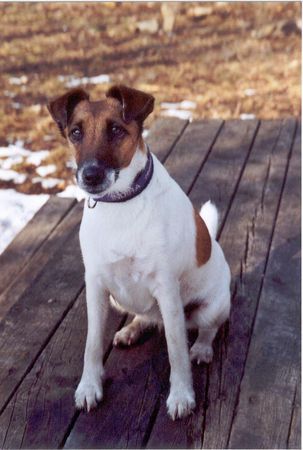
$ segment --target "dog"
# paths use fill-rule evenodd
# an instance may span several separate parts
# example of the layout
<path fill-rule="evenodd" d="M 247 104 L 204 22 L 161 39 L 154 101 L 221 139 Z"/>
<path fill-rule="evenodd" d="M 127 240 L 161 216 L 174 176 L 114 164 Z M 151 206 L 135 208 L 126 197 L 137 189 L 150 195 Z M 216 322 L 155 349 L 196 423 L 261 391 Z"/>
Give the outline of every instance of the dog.
<path fill-rule="evenodd" d="M 90 410 L 102 399 L 103 353 L 103 338 L 110 300 L 129 313 L 134 314 L 134 320 L 115 334 L 114 345 L 130 345 L 136 342 L 144 330 L 156 324 L 163 324 L 166 339 L 170 366 L 170 392 L 167 399 L 167 410 L 172 419 L 185 417 L 195 409 L 195 397 L 192 384 L 191 361 L 210 363 L 213 356 L 212 343 L 218 329 L 229 317 L 230 305 L 230 271 L 222 250 L 216 239 L 218 224 L 218 213 L 216 207 L 209 201 L 203 205 L 200 214 L 195 210 L 189 199 L 144 142 L 142 135 L 144 121 L 154 108 L 154 97 L 144 92 L 122 85 L 115 85 L 108 90 L 104 99 L 97 101 L 91 101 L 87 92 L 79 88 L 75 88 L 49 102 L 48 107 L 50 114 L 73 150 L 77 167 L 76 176 L 78 184 L 89 196 L 85 204 L 80 230 L 80 242 L 85 268 L 88 328 L 84 357 L 83 373 L 75 395 L 76 407 Z M 198 328 L 198 338 L 189 351 L 187 341 L 187 328 Z"/>

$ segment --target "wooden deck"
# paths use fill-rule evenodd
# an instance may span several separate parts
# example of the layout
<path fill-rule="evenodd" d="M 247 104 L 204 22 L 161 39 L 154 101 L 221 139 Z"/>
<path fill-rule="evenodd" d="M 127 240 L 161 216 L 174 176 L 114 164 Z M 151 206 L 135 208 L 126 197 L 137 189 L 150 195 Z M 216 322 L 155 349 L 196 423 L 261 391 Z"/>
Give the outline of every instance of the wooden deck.
<path fill-rule="evenodd" d="M 0 312 L 1 322 L 0 345 L 0 447 L 5 448 L 287 448 L 300 448 L 300 147 L 300 123 L 290 118 L 280 121 L 195 121 L 190 123 L 176 119 L 167 119 L 155 123 L 148 138 L 150 146 L 191 199 L 196 208 L 211 197 L 221 212 L 220 241 L 232 271 L 232 307 L 230 321 L 220 329 L 214 345 L 215 355 L 211 365 L 193 366 L 194 383 L 197 400 L 196 413 L 184 420 L 172 421 L 167 417 L 165 404 L 168 392 L 169 367 L 164 337 L 156 331 L 146 336 L 139 345 L 129 349 L 112 348 L 112 341 L 115 331 L 130 319 L 112 311 L 107 324 L 105 361 L 106 375 L 104 399 L 96 411 L 88 414 L 76 411 L 74 405 L 74 391 L 80 378 L 86 331 L 86 316 L 83 270 L 78 240 L 78 232 L 83 206 L 72 200 L 52 197 L 0 257 Z"/>

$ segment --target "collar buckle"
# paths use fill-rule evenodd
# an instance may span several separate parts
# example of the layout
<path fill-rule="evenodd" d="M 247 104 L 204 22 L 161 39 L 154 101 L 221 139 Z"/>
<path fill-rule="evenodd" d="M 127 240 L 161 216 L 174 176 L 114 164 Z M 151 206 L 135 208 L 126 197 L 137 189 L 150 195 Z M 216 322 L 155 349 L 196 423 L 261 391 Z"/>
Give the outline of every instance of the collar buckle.
<path fill-rule="evenodd" d="M 88 204 L 88 208 L 91 209 L 95 208 L 95 207 L 97 203 L 98 202 L 90 197 L 88 197 L 87 204 Z M 93 203 L 90 202 L 94 201 L 93 202 Z"/>

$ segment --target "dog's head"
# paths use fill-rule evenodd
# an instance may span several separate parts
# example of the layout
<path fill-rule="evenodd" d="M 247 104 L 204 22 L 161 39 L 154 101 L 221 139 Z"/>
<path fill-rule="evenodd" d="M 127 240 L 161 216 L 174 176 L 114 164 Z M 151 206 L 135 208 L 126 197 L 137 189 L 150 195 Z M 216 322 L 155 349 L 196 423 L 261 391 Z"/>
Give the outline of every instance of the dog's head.
<path fill-rule="evenodd" d="M 104 100 L 94 102 L 89 100 L 89 95 L 82 89 L 74 89 L 69 91 L 64 95 L 56 98 L 48 104 L 48 109 L 52 117 L 57 124 L 61 133 L 68 141 L 74 150 L 75 159 L 77 164 L 77 180 L 80 187 L 90 194 L 98 195 L 110 188 L 118 179 L 121 171 L 129 166 L 135 153 L 139 149 L 145 151 L 142 139 L 142 128 L 144 120 L 152 112 L 154 105 L 154 97 L 148 94 L 119 84 L 109 89 Z"/>

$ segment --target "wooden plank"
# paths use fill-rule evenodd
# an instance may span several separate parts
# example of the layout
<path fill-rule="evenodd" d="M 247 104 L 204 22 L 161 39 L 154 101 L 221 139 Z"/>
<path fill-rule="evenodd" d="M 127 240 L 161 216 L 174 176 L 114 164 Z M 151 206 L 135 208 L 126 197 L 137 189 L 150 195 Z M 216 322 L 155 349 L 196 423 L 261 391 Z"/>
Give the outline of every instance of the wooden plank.
<path fill-rule="evenodd" d="M 192 366 L 193 384 L 196 396 L 196 408 L 194 413 L 185 419 L 172 421 L 167 414 L 166 402 L 169 390 L 168 378 L 166 381 L 165 388 L 161 394 L 159 401 L 159 411 L 154 412 L 155 418 L 146 437 L 147 444 L 147 448 L 155 448 L 159 449 L 166 448 L 178 448 L 182 449 L 195 447 L 194 443 L 199 440 L 203 427 L 204 416 L 203 415 L 203 409 L 206 404 L 206 398 L 205 394 L 207 386 L 207 380 L 206 371 L 196 364 Z M 168 357 L 166 357 L 166 372 L 169 373 L 168 366 Z"/>
<path fill-rule="evenodd" d="M 5 447 L 35 446 L 49 447 L 58 446 L 64 439 L 65 434 L 78 415 L 74 409 L 74 391 L 81 374 L 83 351 L 78 349 L 84 346 L 84 341 L 86 333 L 82 328 L 87 323 L 84 319 L 84 305 L 78 307 L 77 303 L 67 314 L 66 320 L 59 326 L 57 331 L 45 341 L 41 340 L 41 351 L 46 342 L 45 348 L 35 362 L 32 368 L 27 368 L 28 373 L 22 376 L 19 369 L 18 377 L 24 378 L 15 394 L 2 414 L 0 421 L 1 439 Z M 77 214 L 73 214 L 74 224 L 69 232 L 73 235 L 60 245 L 65 247 L 65 251 L 77 261 L 81 260 L 78 243 L 76 239 L 81 212 L 81 207 L 77 207 Z M 105 334 L 111 342 L 114 332 L 119 328 L 120 320 L 111 320 L 106 323 L 110 330 Z M 42 273 L 47 274 L 46 270 L 50 267 L 50 280 L 52 280 L 52 271 L 57 263 L 56 258 L 58 251 L 54 258 L 48 262 Z M 31 343 L 26 338 L 22 348 L 24 352 Z M 62 264 L 62 276 L 64 276 L 66 268 Z M 20 299 L 24 304 L 28 303 L 28 298 Z M 83 267 L 79 279 L 83 280 Z M 65 262 L 68 268 L 70 263 L 69 258 Z M 18 355 L 14 352 L 12 360 Z M 70 335 L 68 330 L 75 330 Z M 40 390 L 43 394 L 40 400 Z M 58 319 L 56 326 L 58 326 L 60 319 Z M 55 361 L 62 361 L 60 365 Z M 36 280 L 39 284 L 40 277 Z M 33 326 L 29 322 L 28 327 Z M 43 335 L 43 329 L 39 333 Z M 63 368 L 64 360 L 66 366 Z M 18 327 L 18 323 L 13 326 Z"/>
<path fill-rule="evenodd" d="M 189 124 L 176 145 L 172 154 L 167 159 L 165 165 L 170 174 L 178 183 L 184 192 L 188 192 L 192 184 L 193 184 L 201 169 L 202 164 L 204 163 L 210 152 L 223 123 L 223 120 L 197 120 Z"/>
<path fill-rule="evenodd" d="M 164 338 L 157 333 L 153 333 L 142 343 L 127 349 L 115 348 L 110 355 L 106 367 L 107 376 L 105 382 L 104 398 L 98 409 L 90 414 L 82 413 L 66 442 L 64 448 L 135 448 L 140 447 L 149 424 L 151 413 L 155 407 L 164 382 L 168 375 L 167 371 L 163 369 L 163 363 L 166 369 L 166 359 Z"/>
<path fill-rule="evenodd" d="M 188 120 L 183 120 L 176 118 L 161 117 L 154 121 L 152 125 L 148 135 L 146 141 L 149 146 L 151 151 L 156 154 L 156 155 L 160 161 L 164 162 L 167 157 L 172 150 L 186 128 L 188 124 Z"/>
<path fill-rule="evenodd" d="M 219 210 L 221 219 L 223 219 L 228 212 L 239 183 L 256 134 L 259 126 L 259 122 L 255 120 L 248 121 L 230 120 L 225 123 L 215 143 L 212 151 L 209 157 L 205 163 L 201 172 L 190 192 L 190 198 L 195 207 L 199 209 L 202 203 L 210 199 L 214 202 Z"/>
<path fill-rule="evenodd" d="M 111 446 L 121 446 L 140 447 L 147 431 L 149 426 L 151 412 L 156 409 L 158 400 L 161 393 L 163 383 L 159 381 L 159 373 L 166 373 L 166 381 L 169 367 L 168 368 L 166 351 L 162 350 L 159 354 L 158 336 L 154 335 L 151 341 L 146 343 L 146 347 L 125 350 L 113 349 L 107 364 L 106 369 L 114 378 L 108 393 L 108 400 L 104 399 L 99 409 L 95 413 L 93 421 L 90 415 L 81 415 L 72 430 L 66 445 L 80 447 L 84 445 L 91 447 L 98 445 Z M 186 128 L 190 131 L 186 136 L 182 135 L 166 162 L 178 183 L 183 174 L 174 168 L 181 167 L 180 162 L 184 157 L 184 152 L 188 152 L 188 140 L 191 133 L 196 133 L 196 139 L 193 143 L 194 164 L 188 164 L 186 168 L 187 178 L 191 184 L 196 176 L 198 170 L 214 140 L 221 125 L 221 121 L 209 122 L 209 130 L 206 126 L 199 132 L 198 128 L 190 125 Z M 135 381 L 131 391 L 125 388 L 129 385 L 129 373 L 139 373 L 141 372 L 148 375 L 148 392 L 147 394 L 146 376 L 140 377 Z M 117 367 L 122 364 L 128 364 L 128 373 L 119 372 L 115 378 Z M 166 366 L 166 371 L 154 370 L 157 365 L 162 367 L 164 359 Z M 138 412 L 134 405 L 134 401 L 138 402 L 141 412 L 137 418 Z M 117 440 L 113 442 L 113 426 L 115 427 Z M 95 422 L 106 424 L 96 429 Z M 117 406 L 117 401 L 121 402 L 123 397 L 123 408 Z M 154 362 L 150 368 L 150 359 Z M 82 430 L 86 430 L 84 439 Z M 204 138 L 204 144 L 200 145 Z"/>
<path fill-rule="evenodd" d="M 295 120 L 290 119 L 282 122 L 280 130 L 276 122 L 262 122 L 253 148 L 242 178 L 240 186 L 223 231 L 221 242 L 226 254 L 227 259 L 230 264 L 234 280 L 232 287 L 233 296 L 229 326 L 221 331 L 226 333 L 225 339 L 217 341 L 216 350 L 219 357 L 215 359 L 209 370 L 208 392 L 207 393 L 208 405 L 206 409 L 205 424 L 200 444 L 205 448 L 226 448 L 238 396 L 239 388 L 244 369 L 251 332 L 259 299 L 259 295 L 271 240 L 271 236 L 274 224 L 285 174 L 288 157 L 295 129 Z"/>
<path fill-rule="evenodd" d="M 75 199 L 63 199 L 53 196 L 46 202 L 29 222 L 27 226 L 23 228 L 8 247 L 0 256 L 0 294 L 9 287 L 11 283 L 24 267 L 47 238 L 53 230 L 60 222 L 75 203 Z"/>
<path fill-rule="evenodd" d="M 301 202 L 300 197 L 300 132 L 297 136 L 276 224 L 254 328 L 243 379 L 241 385 L 241 393 L 235 420 L 232 427 L 231 436 L 229 444 L 229 448 L 289 448 L 289 436 L 295 404 L 296 392 L 300 390 L 300 319 L 301 315 L 300 300 L 300 226 L 301 222 L 300 207 Z M 300 444 L 300 434 L 297 429 L 297 435 L 293 436 L 292 446 L 299 448 Z"/>
<path fill-rule="evenodd" d="M 196 208 L 200 208 L 202 201 L 206 201 L 210 198 L 219 207 L 221 218 L 225 217 L 228 211 L 231 200 L 234 196 L 248 156 L 258 127 L 258 121 L 228 121 L 224 125 L 202 170 L 190 194 L 191 199 Z M 197 397 L 197 407 L 195 415 L 181 421 L 172 422 L 167 416 L 165 398 L 162 399 L 161 406 L 147 445 L 151 448 L 160 448 L 165 447 L 182 448 L 191 447 L 193 442 L 197 442 L 201 439 L 206 401 L 205 396 L 205 391 L 207 380 L 205 368 L 193 365 L 195 389 Z"/>
<path fill-rule="evenodd" d="M 13 305 L 19 301 L 22 295 L 28 287 L 29 281 L 30 279 L 32 283 L 43 269 L 45 265 L 51 257 L 63 244 L 69 234 L 71 229 L 79 224 L 81 219 L 81 208 L 76 208 L 77 202 L 72 200 L 72 205 L 55 229 L 49 234 L 45 240 L 35 252 L 24 267 L 20 268 L 18 274 L 7 288 L 2 293 L 0 296 L 0 319 L 2 320 Z M 33 233 L 30 230 L 32 224 L 30 223 L 25 227 L 24 232 L 27 236 L 31 236 L 31 240 L 35 240 Z M 14 250 L 11 254 L 10 250 L 8 260 L 17 252 L 17 248 L 14 243 Z M 61 204 L 62 199 L 58 199 L 54 196 L 55 205 Z M 38 232 L 35 226 L 34 230 L 37 234 Z M 65 199 L 62 204 L 66 205 Z"/>
<path fill-rule="evenodd" d="M 79 292 L 84 287 L 84 269 L 80 254 L 78 233 L 79 220 L 76 225 L 71 229 L 65 241 L 57 251 L 49 260 L 42 271 L 28 287 L 17 303 L 13 306 L 0 325 L 0 362 L 1 366 L 0 381 L 1 388 L 0 393 L 0 410 L 2 411 L 5 405 L 22 379 L 26 374 L 48 340 L 62 319 L 66 312 L 74 302 Z M 82 211 L 82 204 L 77 204 L 73 212 L 80 218 Z"/>
<path fill-rule="evenodd" d="M 281 132 L 279 122 L 265 122 L 261 124 L 242 176 L 224 227 L 221 242 L 234 278 L 232 288 L 233 296 L 230 323 L 221 328 L 214 345 L 214 360 L 209 367 L 201 367 L 201 390 L 206 386 L 205 400 L 197 406 L 194 417 L 179 422 L 170 423 L 165 414 L 165 404 L 161 405 L 159 413 L 147 444 L 148 448 L 161 448 L 170 446 L 170 442 L 180 442 L 180 446 L 211 448 L 225 448 L 228 438 L 248 345 L 265 261 L 284 175 L 287 160 L 295 125 L 294 120 L 284 122 Z M 213 169 L 204 172 L 216 179 L 216 164 Z M 224 190 L 214 188 L 220 200 Z M 223 170 L 224 163 L 218 165 L 217 171 Z M 213 158 L 215 150 L 215 146 L 212 152 Z M 167 434 L 160 431 L 167 430 Z M 206 383 L 203 377 L 207 376 Z M 229 188 L 231 195 L 233 190 Z"/>
<path fill-rule="evenodd" d="M 75 351 L 75 341 L 80 348 L 84 346 L 86 334 L 86 316 L 85 295 L 84 291 L 78 298 L 74 306 L 64 319 L 57 332 L 46 347 L 3 413 L 0 417 L 0 442 L 1 448 L 55 448 L 59 447 L 68 426 L 78 414 L 75 410 L 74 401 L 74 390 L 81 376 L 83 357 L 82 351 Z M 105 355 L 110 350 L 114 333 L 124 319 L 122 315 L 111 309 L 106 325 L 105 340 Z"/>

